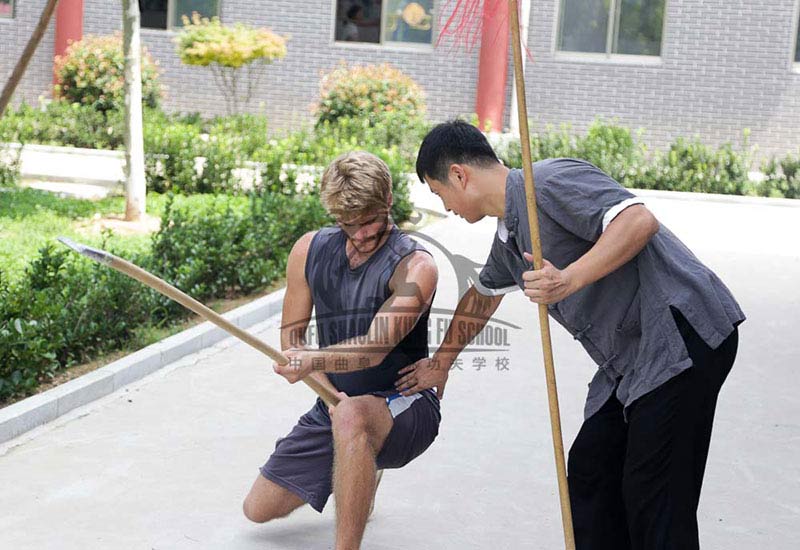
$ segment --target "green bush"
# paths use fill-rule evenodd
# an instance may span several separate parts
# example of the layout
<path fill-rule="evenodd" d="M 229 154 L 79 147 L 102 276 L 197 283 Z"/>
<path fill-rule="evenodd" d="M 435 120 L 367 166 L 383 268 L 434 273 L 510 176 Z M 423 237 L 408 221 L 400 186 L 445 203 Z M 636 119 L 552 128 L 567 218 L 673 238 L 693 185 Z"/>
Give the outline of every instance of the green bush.
<path fill-rule="evenodd" d="M 746 148 L 738 152 L 729 142 L 715 149 L 705 145 L 697 139 L 689 141 L 679 137 L 670 147 L 669 152 L 657 154 L 651 163 L 637 177 L 633 185 L 643 188 L 667 190 L 743 195 L 747 191 L 750 156 Z"/>
<path fill-rule="evenodd" d="M 344 124 L 325 123 L 312 130 L 300 130 L 282 139 L 273 139 L 254 154 L 253 159 L 261 164 L 261 178 L 263 188 L 272 193 L 291 195 L 299 192 L 316 194 L 322 170 L 339 155 L 355 150 L 364 150 L 374 154 L 386 162 L 392 176 L 394 201 L 392 212 L 395 222 L 400 223 L 408 219 L 413 207 L 410 202 L 408 174 L 414 171 L 413 157 L 409 158 L 409 152 L 397 145 L 388 145 L 380 138 L 389 132 L 380 124 L 367 127 L 358 122 L 344 119 Z M 298 169 L 304 166 L 319 167 L 316 171 L 309 173 Z"/>
<path fill-rule="evenodd" d="M 549 126 L 542 133 L 534 132 L 531 136 L 531 154 L 534 162 L 546 158 L 571 157 L 584 159 L 594 164 L 626 187 L 728 194 L 746 194 L 751 188 L 747 177 L 752 155 L 747 142 L 748 132 L 744 133 L 744 146 L 738 149 L 728 142 L 715 149 L 705 145 L 697 139 L 693 140 L 677 139 L 665 154 L 658 152 L 649 158 L 645 147 L 637 143 L 629 129 L 597 119 L 583 136 L 576 136 L 567 125 L 556 130 Z M 489 138 L 503 163 L 512 168 L 521 168 L 522 163 L 520 143 L 518 139 L 490 135 Z"/>
<path fill-rule="evenodd" d="M 342 63 L 321 78 L 321 99 L 317 109 L 318 124 L 334 123 L 343 118 L 367 120 L 370 125 L 375 125 L 388 113 L 399 113 L 410 119 L 423 118 L 425 113 L 425 104 L 423 91 L 414 80 L 398 69 L 388 64 L 359 66 L 349 66 Z"/>
<path fill-rule="evenodd" d="M 212 134 L 203 142 L 198 154 L 204 158 L 202 163 L 201 172 L 197 180 L 197 186 L 194 192 L 203 193 L 236 193 L 238 189 L 238 181 L 233 171 L 242 164 L 243 158 L 239 148 L 240 144 L 234 136 Z"/>
<path fill-rule="evenodd" d="M 12 284 L 0 273 L 0 401 L 31 394 L 38 385 L 51 379 L 59 370 L 122 347 L 146 327 L 167 325 L 187 316 L 187 310 L 129 277 L 90 261 L 58 245 L 49 244 L 41 249 L 39 255 L 26 269 L 25 277 Z M 330 222 L 316 196 L 289 197 L 258 192 L 236 197 L 200 195 L 170 199 L 165 208 L 160 231 L 154 235 L 152 249 L 146 253 L 100 245 L 163 278 L 198 299 L 205 300 L 245 294 L 264 287 L 283 275 L 290 247 L 305 232 L 322 226 Z"/>
<path fill-rule="evenodd" d="M 532 131 L 531 136 L 531 156 L 533 162 L 547 158 L 576 157 L 578 149 L 577 139 L 568 125 L 562 125 L 557 131 L 550 124 L 541 132 Z M 499 158 L 507 166 L 511 168 L 522 168 L 522 152 L 519 138 L 508 137 L 503 135 L 489 134 L 490 141 L 492 141 Z"/>
<path fill-rule="evenodd" d="M 153 117 L 144 127 L 145 169 L 148 189 L 161 193 L 170 191 L 188 194 L 207 193 L 235 192 L 237 182 L 233 171 L 244 161 L 240 150 L 241 140 L 237 137 L 224 134 L 201 135 L 201 127 L 195 124 L 175 121 L 167 117 Z"/>
<path fill-rule="evenodd" d="M 64 249 L 55 249 L 53 244 L 40 250 L 40 256 L 28 267 L 25 278 L 15 286 L 4 285 L 0 291 L 0 400 L 29 394 L 40 384 L 51 379 L 58 370 L 89 359 L 102 352 L 119 348 L 131 335 L 135 327 L 147 322 L 158 301 L 155 293 L 132 279 L 102 266 L 90 263 Z M 133 257 L 133 262 L 144 263 L 142 258 Z"/>
<path fill-rule="evenodd" d="M 317 143 L 314 147 L 318 150 L 335 141 L 347 142 L 353 144 L 362 149 L 391 149 L 395 148 L 408 164 L 408 172 L 413 172 L 419 145 L 431 126 L 421 117 L 410 116 L 404 112 L 389 112 L 381 115 L 376 122 L 365 118 L 340 118 L 334 123 L 324 122 L 314 127 L 313 138 Z"/>
<path fill-rule="evenodd" d="M 89 106 L 101 112 L 114 111 L 124 111 L 124 57 L 121 33 L 107 36 L 87 36 L 81 40 L 70 44 L 63 56 L 57 56 L 55 64 L 55 72 L 56 82 L 54 96 L 69 102 Z M 141 59 L 142 99 L 144 105 L 153 108 L 158 106 L 163 92 L 158 81 L 158 67 L 143 47 Z"/>
<path fill-rule="evenodd" d="M 56 145 L 103 149 L 117 149 L 123 146 L 123 115 L 119 112 L 102 113 L 89 106 L 59 101 L 55 101 L 40 109 L 24 104 L 15 110 L 8 110 L 0 120 L 0 141 L 32 143 L 47 145 Z"/>
<path fill-rule="evenodd" d="M 148 189 L 161 193 L 172 191 L 191 193 L 196 192 L 198 187 L 198 175 L 195 166 L 195 158 L 203 146 L 199 128 L 195 125 L 173 121 L 166 117 L 157 117 L 153 116 L 144 126 L 145 171 Z"/>
<path fill-rule="evenodd" d="M 166 278 L 196 298 L 224 297 L 239 293 L 246 293 L 263 286 L 282 275 L 288 253 L 295 241 L 307 231 L 330 222 L 316 196 L 291 197 L 263 192 L 253 192 L 246 197 L 208 196 L 196 196 L 191 203 L 178 207 L 168 204 L 162 220 L 161 230 L 154 237 L 153 256 Z"/>
<path fill-rule="evenodd" d="M 16 151 L 8 150 L 4 150 L 0 147 L 0 188 L 7 188 L 16 187 L 19 179 L 19 162 L 21 149 Z"/>
<path fill-rule="evenodd" d="M 601 120 L 596 120 L 588 129 L 586 136 L 578 139 L 575 149 L 574 156 L 590 162 L 608 174 L 623 185 L 632 186 L 636 184 L 639 168 L 643 163 L 645 151 L 643 147 L 637 146 L 629 129 L 613 124 L 606 123 Z"/>
<path fill-rule="evenodd" d="M 205 130 L 210 135 L 228 139 L 230 144 L 243 156 L 249 158 L 260 148 L 264 146 L 267 140 L 268 125 L 266 116 L 257 114 L 239 114 L 222 117 L 216 117 L 210 120 L 205 126 Z"/>
<path fill-rule="evenodd" d="M 758 186 L 758 192 L 761 196 L 784 198 L 791 198 L 796 199 L 800 198 L 800 151 L 797 156 L 789 154 L 780 159 L 773 157 L 762 166 L 762 170 L 765 175 L 765 180 Z"/>

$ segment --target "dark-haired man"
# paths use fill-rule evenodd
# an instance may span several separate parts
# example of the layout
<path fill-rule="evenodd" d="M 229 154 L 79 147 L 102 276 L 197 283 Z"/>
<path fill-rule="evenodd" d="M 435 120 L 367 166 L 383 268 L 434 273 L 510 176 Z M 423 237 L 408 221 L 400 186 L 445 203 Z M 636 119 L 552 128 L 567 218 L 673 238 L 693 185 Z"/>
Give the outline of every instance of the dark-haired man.
<path fill-rule="evenodd" d="M 577 549 L 689 550 L 699 548 L 696 515 L 718 393 L 733 363 L 738 343 L 737 326 L 746 318 L 722 281 L 646 209 L 640 200 L 595 166 L 577 159 L 547 159 L 533 164 L 544 267 L 533 271 L 523 175 L 502 165 L 480 130 L 460 120 L 437 125 L 424 139 L 417 159 L 417 174 L 443 202 L 446 209 L 473 223 L 488 215 L 498 218 L 498 229 L 478 283 L 461 298 L 443 345 L 434 356 L 402 370 L 397 386 L 407 395 L 435 386 L 441 398 L 451 365 L 466 343 L 455 337 L 463 329 L 475 336 L 498 306 L 504 293 L 521 287 L 532 302 L 548 305 L 549 314 L 576 338 L 599 367 L 590 385 L 585 408 L 585 421 L 569 453 L 568 472 Z"/>

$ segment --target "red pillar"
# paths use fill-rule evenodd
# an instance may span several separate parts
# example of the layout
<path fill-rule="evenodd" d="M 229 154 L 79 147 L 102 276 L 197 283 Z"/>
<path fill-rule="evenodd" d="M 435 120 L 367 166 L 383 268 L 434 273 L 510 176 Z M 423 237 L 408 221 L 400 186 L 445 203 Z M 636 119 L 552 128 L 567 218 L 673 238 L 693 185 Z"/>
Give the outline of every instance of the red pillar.
<path fill-rule="evenodd" d="M 83 33 L 83 0 L 60 0 L 57 6 L 56 14 L 55 33 L 55 56 L 62 55 L 65 51 L 70 41 L 78 41 L 82 39 Z"/>
<path fill-rule="evenodd" d="M 476 111 L 482 130 L 489 126 L 491 130 L 497 132 L 502 131 L 508 66 L 509 28 L 508 1 L 492 1 L 485 0 L 483 8 L 481 45 L 479 63 L 478 86 L 476 102 Z"/>

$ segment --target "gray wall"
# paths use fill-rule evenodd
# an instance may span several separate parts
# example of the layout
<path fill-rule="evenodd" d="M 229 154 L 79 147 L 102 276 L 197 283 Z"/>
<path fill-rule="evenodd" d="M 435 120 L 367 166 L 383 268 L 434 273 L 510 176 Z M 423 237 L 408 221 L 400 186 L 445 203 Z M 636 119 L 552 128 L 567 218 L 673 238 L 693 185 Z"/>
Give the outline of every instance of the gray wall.
<path fill-rule="evenodd" d="M 660 65 L 629 65 L 614 62 L 562 61 L 554 52 L 558 0 L 532 0 L 530 47 L 536 60 L 527 76 L 529 110 L 537 122 L 558 124 L 566 121 L 583 130 L 596 116 L 615 117 L 623 124 L 635 128 L 644 127 L 646 141 L 661 148 L 677 136 L 699 134 L 705 142 L 739 141 L 744 127 L 751 130 L 751 142 L 759 145 L 762 153 L 797 150 L 800 145 L 800 73 L 792 69 L 798 18 L 796 0 L 666 0 L 666 23 Z"/>
<path fill-rule="evenodd" d="M 529 48 L 535 59 L 526 72 L 528 104 L 534 126 L 567 123 L 582 131 L 598 116 L 616 120 L 631 128 L 643 128 L 646 141 L 653 147 L 663 147 L 677 136 L 700 135 L 705 142 L 740 141 L 743 128 L 751 129 L 751 143 L 758 144 L 762 153 L 796 151 L 800 143 L 800 73 L 792 68 L 799 0 L 668 0 L 661 58 L 658 64 L 635 64 L 611 61 L 565 59 L 554 51 L 559 0 L 532 0 Z M 474 111 L 478 53 L 442 48 L 418 51 L 372 46 L 339 45 L 332 42 L 333 0 L 311 0 L 300 3 L 288 0 L 222 0 L 222 17 L 225 22 L 243 21 L 291 35 L 287 58 L 269 67 L 253 107 L 261 103 L 274 129 L 287 128 L 309 119 L 313 103 L 317 100 L 320 72 L 331 68 L 340 60 L 363 63 L 391 62 L 414 77 L 426 90 L 431 119 L 438 120 Z M 143 41 L 165 70 L 162 79 L 169 89 L 165 105 L 172 110 L 223 113 L 225 108 L 207 69 L 181 66 L 169 31 L 143 30 Z M 0 21 L 0 73 L 8 74 L 32 30 L 45 0 L 20 1 L 15 21 Z M 51 80 L 53 40 L 51 27 L 23 83 L 21 95 L 31 102 L 48 92 Z M 109 33 L 122 27 L 119 3 L 106 0 L 85 0 L 84 33 Z"/>
<path fill-rule="evenodd" d="M 261 102 L 273 128 L 286 128 L 310 118 L 313 103 L 318 100 L 320 73 L 334 67 L 340 60 L 363 63 L 389 62 L 411 75 L 428 93 L 429 112 L 434 121 L 474 111 L 474 89 L 477 76 L 477 50 L 471 54 L 431 48 L 424 51 L 370 46 L 334 44 L 332 39 L 333 5 L 332 0 L 311 0 L 300 2 L 289 0 L 222 0 L 222 20 L 227 23 L 239 21 L 270 28 L 276 33 L 290 36 L 286 58 L 269 66 L 261 82 L 262 88 L 252 103 L 252 109 L 258 109 Z M 167 107 L 171 109 L 212 113 L 224 113 L 225 106 L 212 81 L 209 68 L 182 66 L 175 52 L 174 32 L 143 30 L 143 41 L 165 71 L 162 79 L 168 87 Z M 101 0 L 86 0 L 84 33 L 107 33 L 121 27 L 118 4 Z"/>
<path fill-rule="evenodd" d="M 16 0 L 15 15 L 12 19 L 0 18 L 0 86 L 5 84 L 35 28 L 47 0 Z M 29 104 L 37 104 L 39 96 L 50 97 L 53 75 L 54 37 L 55 13 L 49 28 L 43 37 L 35 54 L 28 66 L 26 73 L 17 89 L 14 101 L 18 104 L 23 97 Z"/>

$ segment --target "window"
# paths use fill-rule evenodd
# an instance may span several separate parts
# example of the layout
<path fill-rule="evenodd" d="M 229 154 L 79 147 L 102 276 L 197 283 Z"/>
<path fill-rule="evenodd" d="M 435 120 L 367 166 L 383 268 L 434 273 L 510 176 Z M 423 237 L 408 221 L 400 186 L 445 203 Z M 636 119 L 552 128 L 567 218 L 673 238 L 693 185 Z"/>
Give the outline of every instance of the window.
<path fill-rule="evenodd" d="M 219 16 L 219 0 L 139 0 L 139 5 L 141 16 L 141 28 L 167 29 L 182 26 L 182 16 L 191 16 L 194 11 L 204 17 Z"/>
<path fill-rule="evenodd" d="M 0 0 L 0 18 L 12 18 L 14 9 L 14 0 Z"/>
<path fill-rule="evenodd" d="M 558 45 L 559 51 L 599 53 L 608 55 L 617 54 L 652 56 L 660 56 L 665 0 L 562 0 Z"/>
<path fill-rule="evenodd" d="M 389 44 L 395 43 L 410 44 L 432 44 L 432 16 L 433 0 L 410 1 L 406 0 L 336 0 L 334 40 L 358 43 Z"/>
<path fill-rule="evenodd" d="M 798 30 L 796 40 L 796 47 L 794 59 L 795 63 L 800 63 L 800 16 L 798 19 Z"/>

